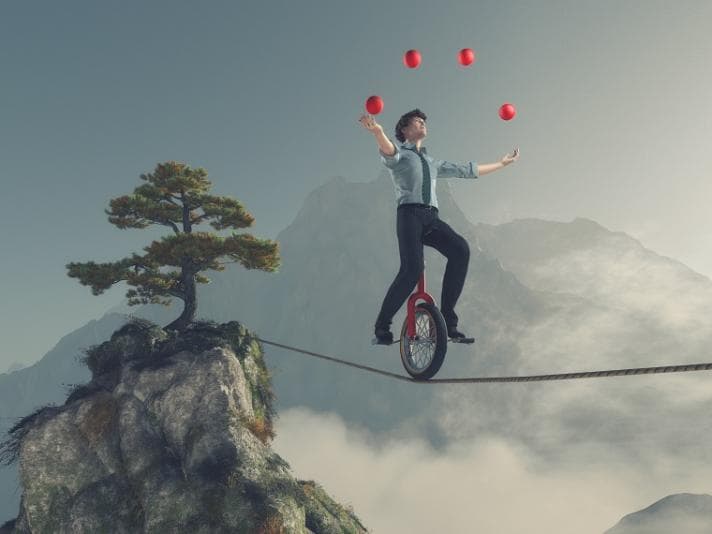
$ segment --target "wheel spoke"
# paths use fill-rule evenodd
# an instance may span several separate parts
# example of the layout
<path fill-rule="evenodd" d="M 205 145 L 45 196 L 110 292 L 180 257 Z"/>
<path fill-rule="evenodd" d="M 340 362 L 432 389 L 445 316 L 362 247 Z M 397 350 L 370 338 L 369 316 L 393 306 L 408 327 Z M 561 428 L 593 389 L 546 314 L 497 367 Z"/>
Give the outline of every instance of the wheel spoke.
<path fill-rule="evenodd" d="M 414 336 L 408 336 L 408 322 L 404 322 L 401 332 L 401 356 L 402 362 L 408 372 L 416 379 L 429 379 L 439 370 L 444 358 L 447 342 L 443 320 L 439 311 L 433 303 L 417 304 L 414 319 Z"/>
<path fill-rule="evenodd" d="M 408 352 L 409 359 L 418 371 L 428 366 L 432 360 L 436 342 L 434 323 L 428 312 L 416 312 L 416 339 L 411 340 Z"/>

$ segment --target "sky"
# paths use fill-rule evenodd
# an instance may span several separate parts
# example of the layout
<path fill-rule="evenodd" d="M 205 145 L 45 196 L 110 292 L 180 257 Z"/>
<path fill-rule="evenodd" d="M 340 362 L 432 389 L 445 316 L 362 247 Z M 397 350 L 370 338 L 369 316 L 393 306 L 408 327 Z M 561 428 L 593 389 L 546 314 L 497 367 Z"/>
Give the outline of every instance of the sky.
<path fill-rule="evenodd" d="M 373 181 L 383 169 L 372 137 L 357 122 L 368 96 L 379 94 L 386 104 L 378 118 L 390 135 L 399 115 L 418 106 L 428 115 L 430 153 L 442 159 L 491 163 L 518 145 L 522 154 L 516 164 L 477 181 L 453 184 L 459 203 L 472 222 L 498 223 L 527 216 L 565 221 L 588 216 L 612 230 L 627 232 L 660 254 L 676 258 L 702 274 L 712 277 L 712 213 L 708 208 L 712 170 L 707 145 L 712 135 L 712 74 L 707 67 L 712 45 L 707 30 L 712 4 L 703 0 L 566 2 L 560 1 L 331 2 L 307 0 L 298 2 L 88 2 L 4 2 L 0 4 L 0 167 L 1 261 L 0 370 L 15 362 L 34 363 L 64 335 L 122 301 L 127 287 L 119 284 L 99 297 L 65 274 L 69 261 L 114 261 L 141 249 L 168 229 L 120 230 L 108 223 L 104 212 L 110 199 L 133 191 L 158 162 L 172 159 L 207 169 L 214 193 L 239 198 L 256 218 L 253 234 L 271 238 L 291 222 L 308 193 L 335 175 L 354 181 Z M 406 69 L 400 58 L 411 47 L 420 50 L 423 61 L 419 69 Z M 458 49 L 473 47 L 478 60 L 467 69 L 456 62 Z M 504 101 L 516 105 L 517 117 L 505 123 L 496 113 Z"/>
<path fill-rule="evenodd" d="M 237 197 L 257 219 L 252 234 L 272 239 L 294 219 L 308 193 L 336 175 L 358 182 L 374 180 L 383 170 L 373 138 L 357 122 L 369 95 L 381 95 L 386 106 L 377 118 L 391 136 L 397 117 L 417 106 L 428 115 L 428 152 L 439 159 L 491 163 L 518 146 L 521 159 L 506 169 L 473 181 L 451 182 L 457 202 L 472 222 L 499 223 L 530 216 L 565 222 L 583 216 L 640 240 L 647 247 L 712 278 L 712 169 L 708 145 L 712 135 L 712 75 L 710 71 L 712 3 L 706 0 L 492 1 L 216 1 L 201 3 L 172 0 L 110 2 L 25 0 L 0 2 L 0 293 L 0 373 L 15 361 L 29 364 L 41 358 L 63 336 L 121 303 L 127 288 L 122 284 L 99 296 L 66 275 L 67 262 L 117 261 L 169 232 L 165 229 L 120 230 L 108 223 L 105 212 L 110 199 L 130 193 L 160 161 L 176 160 L 207 169 L 216 194 Z M 471 524 L 458 511 L 477 500 L 482 511 L 477 525 L 502 532 L 556 532 L 563 510 L 571 524 L 585 517 L 586 529 L 577 524 L 567 531 L 600 532 L 631 512 L 675 491 L 708 492 L 710 474 L 695 461 L 663 463 L 653 474 L 625 465 L 587 466 L 591 458 L 605 457 L 605 445 L 593 453 L 573 447 L 579 467 L 542 472 L 530 453 L 497 436 L 451 443 L 446 451 L 434 451 L 425 442 L 400 440 L 379 444 L 335 417 L 296 409 L 281 415 L 276 446 L 300 476 L 320 480 L 341 502 L 352 502 L 359 516 L 378 531 L 431 531 L 428 494 L 418 490 L 448 480 L 437 501 L 454 532 Z M 405 69 L 401 57 L 411 47 L 420 50 L 424 62 L 419 69 Z M 473 47 L 478 60 L 467 69 L 456 62 L 457 50 Z M 505 101 L 516 105 L 517 116 L 502 122 L 496 111 Z M 550 506 L 572 494 L 568 508 Z M 348 457 L 352 466 L 346 475 L 338 469 Z"/>

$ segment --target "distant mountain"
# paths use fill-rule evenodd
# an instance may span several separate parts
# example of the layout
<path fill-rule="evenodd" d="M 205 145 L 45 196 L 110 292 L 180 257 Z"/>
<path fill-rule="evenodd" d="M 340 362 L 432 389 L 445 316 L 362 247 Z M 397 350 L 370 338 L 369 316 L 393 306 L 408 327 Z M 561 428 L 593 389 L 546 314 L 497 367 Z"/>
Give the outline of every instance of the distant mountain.
<path fill-rule="evenodd" d="M 39 362 L 9 374 L 0 374 L 0 419 L 6 420 L 23 416 L 44 404 L 58 401 L 67 389 L 63 386 L 86 381 L 89 377 L 89 371 L 79 361 L 83 355 L 82 350 L 109 338 L 112 332 L 125 323 L 126 318 L 119 314 L 106 315 L 100 320 L 93 320 L 83 327 L 65 335 Z"/>
<path fill-rule="evenodd" d="M 712 285 L 706 277 L 693 271 L 678 261 L 658 255 L 643 246 L 640 242 L 621 232 L 612 232 L 595 222 L 579 218 L 570 223 L 560 223 L 531 219 L 519 220 L 497 226 L 477 224 L 478 244 L 501 262 L 503 268 L 515 274 L 519 280 L 532 289 L 576 295 L 635 313 L 650 315 L 665 328 L 674 328 L 679 333 L 685 333 L 689 341 L 696 339 L 700 333 L 706 338 L 712 323 L 709 318 L 712 314 Z"/>
<path fill-rule="evenodd" d="M 10 366 L 4 372 L 4 373 L 9 374 L 18 370 L 25 368 L 27 365 L 17 361 L 10 364 Z"/>
<path fill-rule="evenodd" d="M 626 516 L 612 528 L 607 530 L 605 534 L 709 534 L 712 530 L 712 496 L 705 494 L 694 494 L 684 493 L 668 496 L 644 509 Z"/>

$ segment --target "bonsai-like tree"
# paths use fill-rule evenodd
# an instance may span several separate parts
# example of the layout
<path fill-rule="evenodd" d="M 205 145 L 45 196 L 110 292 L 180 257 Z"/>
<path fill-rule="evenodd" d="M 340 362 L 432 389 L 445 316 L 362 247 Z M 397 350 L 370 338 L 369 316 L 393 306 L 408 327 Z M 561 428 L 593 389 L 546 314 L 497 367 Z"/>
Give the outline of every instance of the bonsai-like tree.
<path fill-rule="evenodd" d="M 239 201 L 230 197 L 208 195 L 211 184 L 203 168 L 192 169 L 186 164 L 170 161 L 157 165 L 153 173 L 139 176 L 147 183 L 137 187 L 132 194 L 111 199 L 108 221 L 121 229 L 145 228 L 152 224 L 167 226 L 173 230 L 173 234 L 166 236 L 144 248 L 146 255 L 136 255 L 111 263 L 67 263 L 68 276 L 77 278 L 82 285 L 91 286 L 93 295 L 99 295 L 121 280 L 137 288 L 127 290 L 128 305 L 157 303 L 168 306 L 173 296 L 184 300 L 183 313 L 164 329 L 181 331 L 192 321 L 197 310 L 196 283 L 210 283 L 209 279 L 199 273 L 208 269 L 224 272 L 226 263 L 239 263 L 246 268 L 275 272 L 279 266 L 278 243 L 256 238 L 249 234 L 233 234 L 228 237 L 222 237 L 210 232 L 193 231 L 197 225 L 207 221 L 216 230 L 246 228 L 252 226 L 254 219 Z M 162 266 L 170 269 L 161 271 Z"/>

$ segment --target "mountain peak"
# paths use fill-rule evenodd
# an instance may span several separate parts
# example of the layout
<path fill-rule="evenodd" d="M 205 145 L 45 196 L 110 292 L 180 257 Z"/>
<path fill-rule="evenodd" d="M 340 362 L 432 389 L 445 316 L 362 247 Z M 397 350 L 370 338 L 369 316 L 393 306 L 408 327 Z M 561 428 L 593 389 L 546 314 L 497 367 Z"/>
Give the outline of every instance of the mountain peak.
<path fill-rule="evenodd" d="M 665 534 L 673 532 L 678 532 L 688 534 L 706 534 L 712 531 L 712 496 L 705 494 L 682 493 L 667 496 L 642 510 L 625 516 L 617 525 L 607 531 L 606 534 Z"/>

